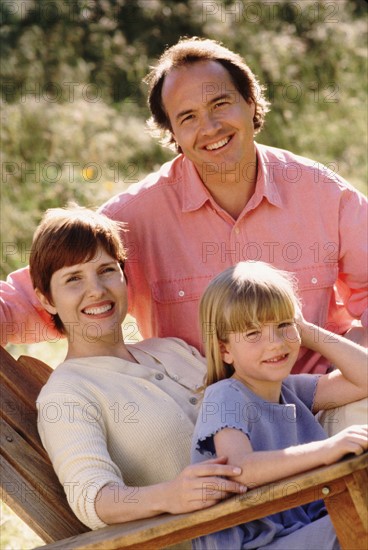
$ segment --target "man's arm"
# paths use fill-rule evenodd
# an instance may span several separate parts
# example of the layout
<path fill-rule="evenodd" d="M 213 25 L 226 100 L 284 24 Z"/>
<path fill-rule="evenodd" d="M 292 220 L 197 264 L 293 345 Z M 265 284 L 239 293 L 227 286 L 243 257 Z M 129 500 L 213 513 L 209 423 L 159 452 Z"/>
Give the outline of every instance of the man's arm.
<path fill-rule="evenodd" d="M 25 343 L 33 343 L 47 340 L 54 341 L 62 337 L 56 330 L 50 316 L 43 308 L 35 294 L 30 277 L 28 267 L 12 272 L 5 281 L 0 281 L 1 346 L 9 342 L 18 344 Z"/>
<path fill-rule="evenodd" d="M 362 345 L 367 341 L 368 311 L 368 295 L 367 274 L 368 254 L 367 238 L 368 230 L 368 203 L 366 198 L 360 193 L 353 191 L 347 191 L 341 203 L 339 222 L 340 250 L 339 257 L 339 274 L 336 286 L 339 296 L 351 316 L 360 321 L 362 326 L 353 329 L 350 339 Z"/>

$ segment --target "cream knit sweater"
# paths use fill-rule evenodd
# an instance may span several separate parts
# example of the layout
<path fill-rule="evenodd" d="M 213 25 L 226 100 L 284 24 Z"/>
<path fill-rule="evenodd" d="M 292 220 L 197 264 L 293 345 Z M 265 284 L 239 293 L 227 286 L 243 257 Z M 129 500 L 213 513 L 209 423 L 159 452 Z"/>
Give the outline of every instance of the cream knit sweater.
<path fill-rule="evenodd" d="M 56 368 L 37 399 L 39 433 L 65 491 L 70 505 L 77 517 L 92 530 L 105 526 L 96 513 L 94 504 L 97 492 L 105 485 L 124 482 L 127 486 L 138 487 L 157 483 L 174 478 L 190 461 L 191 438 L 202 394 L 197 391 L 203 385 L 205 373 L 205 361 L 196 350 L 180 340 L 172 338 L 159 339 L 153 338 L 127 347 L 139 364 L 112 357 L 95 357 L 67 360 Z M 139 500 L 139 489 L 132 489 L 126 498 Z"/>

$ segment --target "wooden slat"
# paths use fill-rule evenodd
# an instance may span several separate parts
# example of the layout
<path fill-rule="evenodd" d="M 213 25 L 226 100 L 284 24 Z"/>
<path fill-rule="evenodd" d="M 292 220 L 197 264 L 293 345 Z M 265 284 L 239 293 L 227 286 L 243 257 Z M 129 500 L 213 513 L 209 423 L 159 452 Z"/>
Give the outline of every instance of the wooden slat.
<path fill-rule="evenodd" d="M 40 456 L 34 449 L 25 442 L 21 436 L 0 418 L 0 432 L 1 454 L 18 472 L 22 479 L 26 479 L 38 487 L 47 487 L 52 494 L 54 500 L 63 496 L 63 490 L 59 482 L 49 461 Z"/>
<path fill-rule="evenodd" d="M 66 497 L 40 440 L 37 428 L 37 415 L 35 401 L 42 387 L 48 379 L 53 370 L 48 365 L 35 359 L 23 356 L 16 361 L 5 349 L 0 348 L 1 384 L 1 414 L 0 422 L 2 498 L 13 510 L 24 521 L 47 543 L 87 531 L 87 529 L 75 516 L 67 503 Z"/>
<path fill-rule="evenodd" d="M 367 521 L 362 522 L 362 516 L 364 519 L 364 512 L 361 508 L 362 500 L 360 494 L 356 499 L 356 493 L 355 486 L 353 491 L 349 491 L 348 486 L 355 483 L 352 475 L 346 477 L 344 481 L 346 485 L 346 489 L 340 494 L 338 498 L 329 497 L 325 499 L 325 504 L 336 531 L 342 550 L 367 550 L 368 544 Z M 362 487 L 363 491 L 366 488 Z"/>
<path fill-rule="evenodd" d="M 35 401 L 41 388 L 47 381 L 52 371 L 51 367 L 40 361 L 34 358 L 22 356 L 16 361 L 2 346 L 0 349 L 0 376 L 3 382 L 15 392 L 19 397 L 20 401 L 25 403 L 34 408 Z"/>
<path fill-rule="evenodd" d="M 87 527 L 82 524 L 75 516 L 68 505 L 65 494 L 49 461 L 41 456 L 30 446 L 9 426 L 1 419 L 0 437 L 1 441 L 1 457 L 3 474 L 2 478 L 2 499 L 44 540 L 49 542 L 87 531 Z"/>
<path fill-rule="evenodd" d="M 359 550 L 367 550 L 368 544 L 368 469 L 354 472 L 345 478 L 346 489 L 338 499 L 326 499 L 326 506 L 333 522 L 342 548 L 348 550 L 352 548 Z M 349 530 L 345 529 L 348 522 Z"/>
<path fill-rule="evenodd" d="M 19 478 L 19 473 L 0 455 L 1 498 L 31 529 L 47 543 L 59 540 L 80 533 L 86 532 L 87 528 L 80 523 L 71 511 L 69 518 L 60 517 L 58 509 L 53 503 L 44 498 L 44 493 L 38 487 L 24 479 Z"/>
<path fill-rule="evenodd" d="M 44 550 L 100 550 L 132 549 L 151 550 L 213 532 L 239 524 L 263 517 L 267 515 L 322 498 L 328 488 L 328 499 L 334 503 L 339 503 L 342 494 L 342 516 L 344 512 L 346 486 L 344 478 L 353 472 L 368 468 L 368 455 L 366 454 L 330 466 L 321 468 L 250 491 L 241 497 L 237 496 L 208 509 L 189 514 L 174 516 L 167 514 L 154 518 L 113 526 L 66 540 L 44 547 Z M 354 525 L 345 524 L 345 532 L 347 537 L 351 536 Z M 342 548 L 350 548 L 346 545 Z M 348 505 L 352 506 L 351 500 Z"/>
<path fill-rule="evenodd" d="M 368 532 L 368 467 L 367 469 L 358 471 L 353 473 L 351 478 L 347 479 L 347 486 L 355 507 L 366 532 Z M 367 546 L 368 549 L 368 543 Z"/>
<path fill-rule="evenodd" d="M 1 394 L 2 399 L 0 416 L 34 447 L 40 454 L 46 457 L 47 455 L 43 448 L 38 434 L 36 418 L 37 414 L 35 403 L 37 397 L 42 387 L 46 382 L 52 372 L 51 368 L 41 361 L 22 356 L 16 361 L 2 346 L 0 349 L 0 372 Z"/>
<path fill-rule="evenodd" d="M 37 412 L 35 406 L 31 407 L 27 404 L 21 401 L 11 388 L 2 383 L 1 386 L 1 397 L 2 401 L 0 417 L 22 437 L 42 456 L 46 458 L 47 454 L 43 447 L 38 433 L 37 424 Z"/>

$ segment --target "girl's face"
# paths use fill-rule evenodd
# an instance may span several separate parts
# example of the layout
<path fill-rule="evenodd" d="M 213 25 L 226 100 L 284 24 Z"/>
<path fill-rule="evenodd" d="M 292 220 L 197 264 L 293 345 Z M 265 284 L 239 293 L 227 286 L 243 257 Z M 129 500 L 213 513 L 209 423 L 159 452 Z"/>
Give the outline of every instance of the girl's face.
<path fill-rule="evenodd" d="M 269 322 L 262 325 L 253 327 L 242 333 L 230 333 L 228 341 L 220 344 L 224 362 L 232 364 L 235 370 L 233 377 L 239 379 L 254 391 L 261 394 L 267 386 L 272 387 L 275 383 L 280 386 L 283 379 L 289 375 L 297 359 L 301 342 L 300 336 L 294 319 L 287 319 L 277 323 Z"/>
<path fill-rule="evenodd" d="M 52 302 L 43 296 L 39 295 L 42 304 L 49 313 L 58 314 L 64 326 L 69 342 L 75 345 L 82 339 L 83 343 L 96 341 L 97 339 L 108 340 L 119 338 L 121 324 L 127 313 L 127 290 L 124 275 L 117 260 L 112 257 L 100 246 L 94 258 L 86 262 L 64 267 L 53 273 L 51 280 L 51 290 Z"/>

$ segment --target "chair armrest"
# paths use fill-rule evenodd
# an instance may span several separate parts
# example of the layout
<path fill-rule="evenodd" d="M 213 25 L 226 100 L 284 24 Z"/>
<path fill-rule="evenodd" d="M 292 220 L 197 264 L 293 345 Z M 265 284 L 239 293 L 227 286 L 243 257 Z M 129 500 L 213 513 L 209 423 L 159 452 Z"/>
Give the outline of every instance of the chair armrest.
<path fill-rule="evenodd" d="M 326 467 L 322 467 L 254 489 L 240 496 L 233 497 L 210 508 L 188 514 L 176 515 L 167 514 L 148 519 L 110 526 L 99 530 L 82 534 L 42 547 L 45 550 L 96 550 L 102 547 L 106 550 L 115 549 L 149 549 L 160 548 L 250 521 L 287 509 L 323 498 L 327 502 L 334 502 L 349 489 L 349 483 L 354 480 L 354 475 L 364 475 L 367 479 L 368 463 L 368 452 L 360 456 L 348 457 L 337 463 Z M 364 492 L 367 486 L 355 483 L 355 494 L 352 503 L 344 501 L 344 506 L 350 509 L 341 511 L 345 521 L 351 508 L 361 520 L 363 528 L 349 522 L 343 524 L 350 542 L 358 536 L 360 545 L 353 548 L 366 548 L 366 496 Z M 334 524 L 339 537 L 340 527 Z"/>

